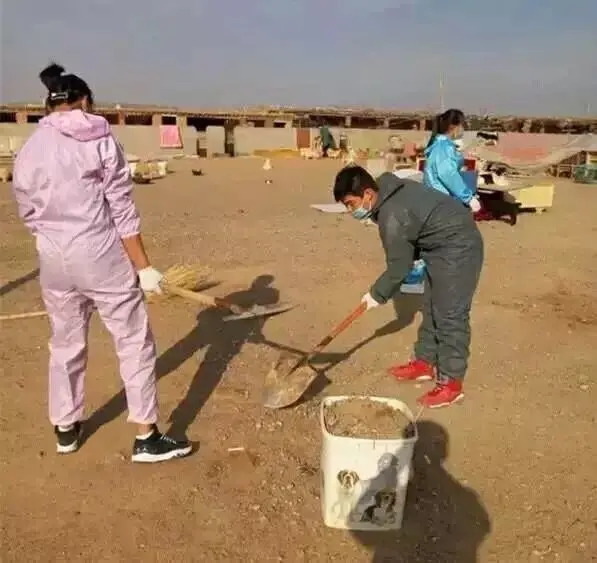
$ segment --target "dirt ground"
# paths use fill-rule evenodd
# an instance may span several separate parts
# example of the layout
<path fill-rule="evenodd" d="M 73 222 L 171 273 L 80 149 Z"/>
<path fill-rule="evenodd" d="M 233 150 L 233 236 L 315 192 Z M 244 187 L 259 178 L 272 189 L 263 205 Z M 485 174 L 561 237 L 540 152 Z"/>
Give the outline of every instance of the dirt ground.
<path fill-rule="evenodd" d="M 44 318 L 1 323 L 1 560 L 7 562 L 123 561 L 356 562 L 380 561 L 445 563 L 553 561 L 582 563 L 597 560 L 597 462 L 595 369 L 597 365 L 597 188 L 559 182 L 554 208 L 542 215 L 522 214 L 516 227 L 497 222 L 481 224 L 486 244 L 486 264 L 472 313 L 473 345 L 464 403 L 448 409 L 423 414 L 403 527 L 399 534 L 370 535 L 325 529 L 321 515 L 319 461 L 321 442 L 318 397 L 285 411 L 266 411 L 261 405 L 261 385 L 267 369 L 284 347 L 306 350 L 352 309 L 383 267 L 383 256 L 375 228 L 363 226 L 347 216 L 326 215 L 310 209 L 308 204 L 330 202 L 330 185 L 339 163 L 275 160 L 268 186 L 258 158 L 201 162 L 204 177 L 191 176 L 192 161 L 176 161 L 174 174 L 150 186 L 138 186 L 136 198 L 143 217 L 145 240 L 156 267 L 165 268 L 182 260 L 200 261 L 215 268 L 213 295 L 230 295 L 240 303 L 293 301 L 296 309 L 264 321 L 222 322 L 222 313 L 195 307 L 177 299 L 149 306 L 158 345 L 162 426 L 199 442 L 198 451 L 190 458 L 157 466 L 133 466 L 128 459 L 135 430 L 128 426 L 113 348 L 106 330 L 94 318 L 86 389 L 90 436 L 76 455 L 57 457 L 46 405 L 47 322 Z M 391 305 L 370 312 L 331 345 L 321 367 L 330 384 L 320 394 L 371 394 L 401 398 L 412 406 L 423 389 L 399 385 L 385 374 L 385 368 L 408 357 L 416 332 L 415 302 L 402 300 L 398 320 Z M 9 186 L 0 185 L 0 253 L 1 313 L 41 309 L 34 244 L 17 219 Z"/>

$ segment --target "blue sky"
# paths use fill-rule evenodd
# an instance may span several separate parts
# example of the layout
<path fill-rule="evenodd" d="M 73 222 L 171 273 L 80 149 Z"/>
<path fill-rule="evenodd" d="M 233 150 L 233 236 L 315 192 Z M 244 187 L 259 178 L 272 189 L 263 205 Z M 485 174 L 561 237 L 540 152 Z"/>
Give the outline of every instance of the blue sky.
<path fill-rule="evenodd" d="M 394 0 L 250 0 L 0 0 L 0 101 L 39 101 L 45 93 L 36 76 L 41 68 L 53 58 L 88 81 L 98 100 L 125 103 L 152 103 L 192 107 L 208 107 L 264 104 L 325 105 L 361 105 L 409 109 L 439 109 L 439 78 L 443 75 L 445 104 L 473 112 L 581 115 L 597 112 L 597 0 Z"/>

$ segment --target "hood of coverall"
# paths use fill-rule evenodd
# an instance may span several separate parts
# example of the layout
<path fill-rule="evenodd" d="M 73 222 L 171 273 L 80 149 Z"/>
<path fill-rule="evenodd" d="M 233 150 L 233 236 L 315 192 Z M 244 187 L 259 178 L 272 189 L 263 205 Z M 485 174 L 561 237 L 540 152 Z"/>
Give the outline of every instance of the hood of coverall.
<path fill-rule="evenodd" d="M 443 134 L 438 134 L 434 139 L 431 145 L 425 148 L 424 155 L 428 158 L 435 146 L 439 144 L 448 144 L 455 145 L 454 141 L 447 136 Z"/>
<path fill-rule="evenodd" d="M 381 207 L 401 189 L 405 185 L 405 181 L 396 177 L 392 172 L 385 172 L 376 179 L 376 183 L 379 189 L 377 200 L 374 206 L 372 207 L 370 217 L 376 224 L 379 213 Z"/>
<path fill-rule="evenodd" d="M 107 136 L 110 132 L 110 128 L 109 124 L 105 118 L 78 110 L 73 110 L 69 111 L 57 111 L 52 113 L 40 120 L 40 126 L 48 126 L 54 128 L 64 135 L 73 138 L 78 141 L 84 142 L 97 140 Z"/>

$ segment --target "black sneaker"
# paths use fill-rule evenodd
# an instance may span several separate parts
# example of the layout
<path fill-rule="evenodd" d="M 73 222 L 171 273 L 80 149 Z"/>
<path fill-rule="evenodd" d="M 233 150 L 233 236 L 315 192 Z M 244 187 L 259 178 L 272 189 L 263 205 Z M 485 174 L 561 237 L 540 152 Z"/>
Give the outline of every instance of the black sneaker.
<path fill-rule="evenodd" d="M 153 463 L 165 461 L 186 456 L 192 451 L 192 445 L 187 441 L 178 441 L 166 435 L 159 432 L 158 428 L 154 425 L 152 434 L 147 439 L 141 439 L 137 438 L 134 443 L 132 457 L 132 462 L 147 463 Z"/>
<path fill-rule="evenodd" d="M 57 438 L 56 451 L 60 454 L 66 454 L 76 452 L 79 447 L 79 442 L 82 432 L 82 426 L 80 422 L 75 422 L 72 429 L 65 431 L 61 431 L 57 425 L 54 429 Z"/>

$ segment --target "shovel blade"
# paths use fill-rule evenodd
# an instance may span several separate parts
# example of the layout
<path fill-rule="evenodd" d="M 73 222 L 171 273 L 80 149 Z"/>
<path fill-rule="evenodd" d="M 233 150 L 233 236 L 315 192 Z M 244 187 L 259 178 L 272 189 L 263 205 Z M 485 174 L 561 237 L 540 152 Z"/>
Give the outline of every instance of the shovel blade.
<path fill-rule="evenodd" d="M 229 315 L 223 318 L 224 321 L 228 321 L 250 319 L 269 316 L 285 312 L 293 308 L 294 305 L 287 303 L 279 303 L 271 305 L 255 305 L 239 314 L 235 314 Z"/>
<path fill-rule="evenodd" d="M 286 356 L 282 356 L 271 369 L 266 376 L 263 395 L 263 403 L 265 407 L 275 409 L 283 408 L 291 405 L 297 402 L 307 390 L 319 374 L 307 364 L 303 364 L 292 370 L 297 361 L 295 357 Z"/>

